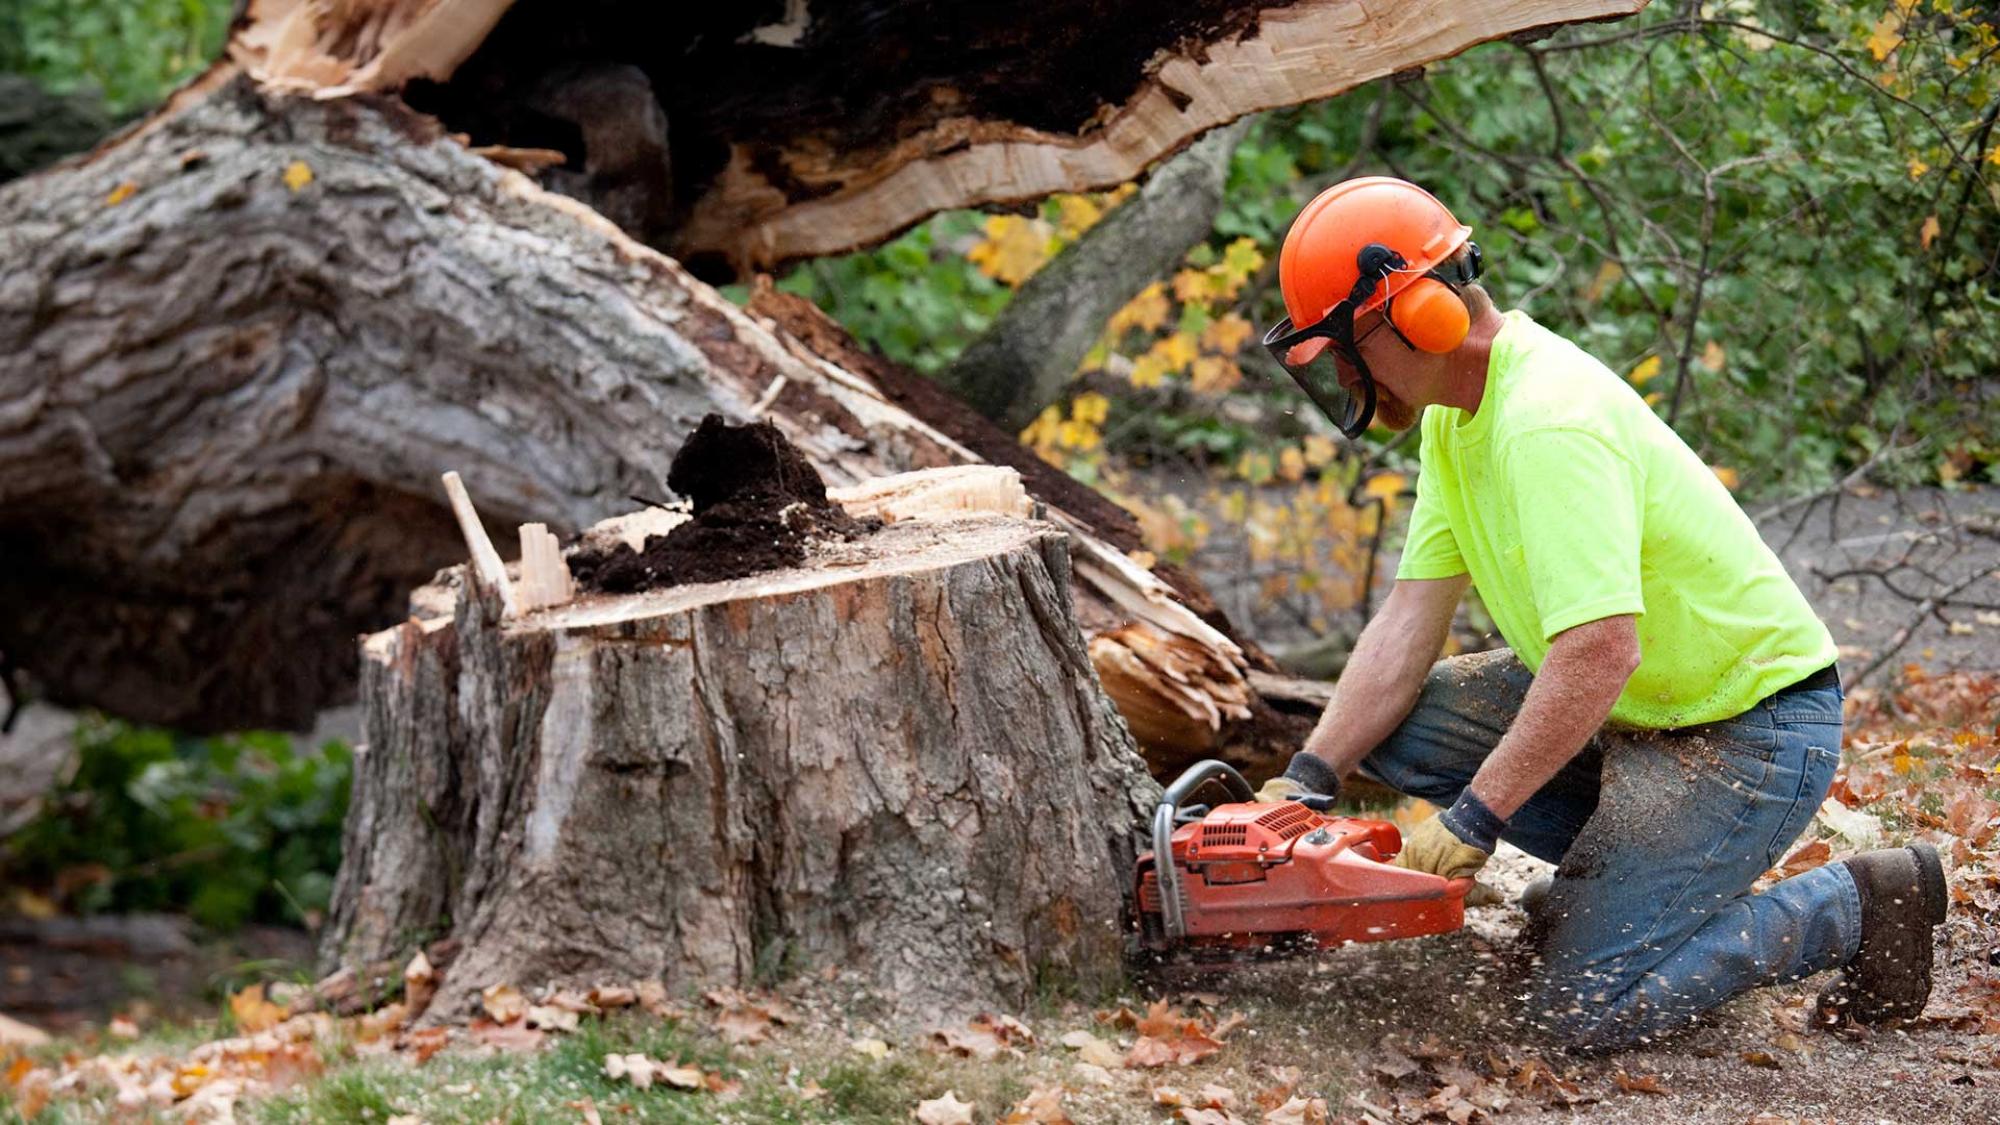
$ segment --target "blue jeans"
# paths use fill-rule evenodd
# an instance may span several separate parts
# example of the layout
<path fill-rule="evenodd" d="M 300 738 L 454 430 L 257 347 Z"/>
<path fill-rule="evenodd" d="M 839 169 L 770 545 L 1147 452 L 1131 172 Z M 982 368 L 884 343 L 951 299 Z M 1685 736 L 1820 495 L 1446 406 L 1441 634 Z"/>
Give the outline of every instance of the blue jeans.
<path fill-rule="evenodd" d="M 1832 688 L 1780 691 L 1733 719 L 1675 731 L 1603 730 L 1513 816 L 1502 838 L 1558 866 L 1550 895 L 1528 929 L 1538 951 L 1529 1019 L 1568 1045 L 1587 1048 L 1620 1047 L 1681 1026 L 1740 992 L 1846 965 L 1860 941 L 1859 893 L 1845 865 L 1828 864 L 1752 894 L 1750 888 L 1807 825 L 1832 784 L 1842 743 L 1841 692 Z M 1404 793 L 1446 806 L 1456 799 L 1518 713 L 1533 677 L 1507 650 L 1444 659 L 1434 666 L 1409 717 L 1364 761 L 1363 771 Z"/>

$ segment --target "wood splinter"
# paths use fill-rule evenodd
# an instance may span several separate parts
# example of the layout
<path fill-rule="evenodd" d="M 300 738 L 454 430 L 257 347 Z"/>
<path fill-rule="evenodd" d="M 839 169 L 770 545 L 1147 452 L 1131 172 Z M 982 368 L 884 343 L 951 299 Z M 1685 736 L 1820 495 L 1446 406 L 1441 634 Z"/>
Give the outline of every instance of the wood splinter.
<path fill-rule="evenodd" d="M 520 525 L 521 556 L 517 600 L 519 612 L 524 613 L 565 604 L 575 597 L 575 586 L 557 538 L 542 522 Z"/>
<path fill-rule="evenodd" d="M 517 612 L 516 598 L 502 562 L 477 513 L 458 473 L 448 470 L 441 477 L 451 505 L 470 554 L 473 574 L 478 583 L 498 593 L 506 614 L 511 616 Z"/>

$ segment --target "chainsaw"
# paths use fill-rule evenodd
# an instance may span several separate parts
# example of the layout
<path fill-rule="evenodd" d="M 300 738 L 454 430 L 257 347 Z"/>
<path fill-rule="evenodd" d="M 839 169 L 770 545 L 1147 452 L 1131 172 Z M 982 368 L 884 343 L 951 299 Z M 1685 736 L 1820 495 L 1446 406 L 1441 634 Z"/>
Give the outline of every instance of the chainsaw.
<path fill-rule="evenodd" d="M 1239 772 L 1222 761 L 1205 760 L 1187 769 L 1164 793 L 1151 823 L 1153 850 L 1138 856 L 1136 877 L 1140 949 L 1148 953 L 1224 962 L 1262 955 L 1286 955 L 1342 945 L 1450 932 L 1462 927 L 1469 878 L 1451 879 L 1390 865 L 1403 841 L 1392 822 L 1323 814 L 1298 801 L 1254 803 L 1254 793 Z M 1220 784 L 1232 801 L 1212 806 L 1187 804 L 1190 797 L 1210 783 Z"/>

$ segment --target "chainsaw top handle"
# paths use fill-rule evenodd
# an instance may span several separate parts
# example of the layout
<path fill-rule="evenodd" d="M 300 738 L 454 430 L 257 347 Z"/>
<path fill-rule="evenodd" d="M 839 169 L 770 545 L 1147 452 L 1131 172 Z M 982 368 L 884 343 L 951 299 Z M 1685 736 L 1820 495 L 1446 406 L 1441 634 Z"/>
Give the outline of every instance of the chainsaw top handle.
<path fill-rule="evenodd" d="M 1163 929 L 1171 940 L 1185 937 L 1185 923 L 1179 876 L 1172 859 L 1172 839 L 1177 811 L 1182 804 L 1205 784 L 1220 781 L 1234 802 L 1243 803 L 1255 801 L 1255 793 L 1239 772 L 1226 762 L 1209 758 L 1191 766 L 1166 788 L 1154 814 L 1151 829 L 1154 852 L 1154 868 L 1160 892 Z"/>
<path fill-rule="evenodd" d="M 1220 760 L 1207 759 L 1190 766 L 1164 791 L 1160 804 L 1177 809 L 1204 785 L 1212 781 L 1219 781 L 1228 791 L 1233 802 L 1244 803 L 1255 801 L 1255 793 L 1243 776 L 1232 766 Z"/>

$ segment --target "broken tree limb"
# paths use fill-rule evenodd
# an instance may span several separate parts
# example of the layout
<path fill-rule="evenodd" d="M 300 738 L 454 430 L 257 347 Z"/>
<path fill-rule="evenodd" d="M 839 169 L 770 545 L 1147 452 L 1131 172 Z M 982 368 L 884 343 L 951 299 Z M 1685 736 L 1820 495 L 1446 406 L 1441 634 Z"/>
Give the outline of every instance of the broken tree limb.
<path fill-rule="evenodd" d="M 1116 1 L 959 6 L 946 11 L 918 0 L 817 0 L 795 9 L 753 4 L 691 12 L 629 0 L 578 6 L 543 0 L 378 0 L 365 4 L 255 0 L 232 36 L 228 57 L 265 86 L 323 98 L 399 92 L 481 145 L 562 148 L 568 159 L 543 182 L 575 194 L 710 277 L 772 269 L 789 261 L 868 246 L 942 209 L 1018 202 L 1127 182 L 1208 131 L 1260 110 L 1312 101 L 1455 54 L 1479 42 L 1578 20 L 1616 18 L 1638 11 L 1644 0 L 1497 0 L 1472 7 L 1435 0 L 1380 5 L 1354 0 L 1213 0 L 1165 5 Z"/>
<path fill-rule="evenodd" d="M 1120 204 L 1024 283 L 995 321 L 937 379 L 954 394 L 1009 431 L 1019 431 L 1060 394 L 1114 312 L 1148 284 L 1167 276 L 1191 247 L 1209 236 L 1220 208 L 1231 157 L 1248 128 L 1245 122 L 1213 131 L 1154 170 L 1141 190 Z"/>
<path fill-rule="evenodd" d="M 460 949 L 430 1010 L 437 1019 L 466 1014 L 486 984 L 662 979 L 673 989 L 748 983 L 760 967 L 841 968 L 911 1015 L 1024 1003 L 1038 987 L 1111 983 L 1122 971 L 1121 907 L 1144 813 L 1159 794 L 1093 672 L 1070 607 L 1067 538 L 1041 522 L 974 514 L 897 521 L 861 539 L 820 545 L 805 567 L 624 596 L 586 595 L 565 606 L 502 620 L 485 598 L 456 597 L 452 616 L 409 622 L 363 642 L 367 751 L 360 755 L 340 874 L 321 949 L 327 970 L 402 956 L 414 941 L 448 935 Z"/>

